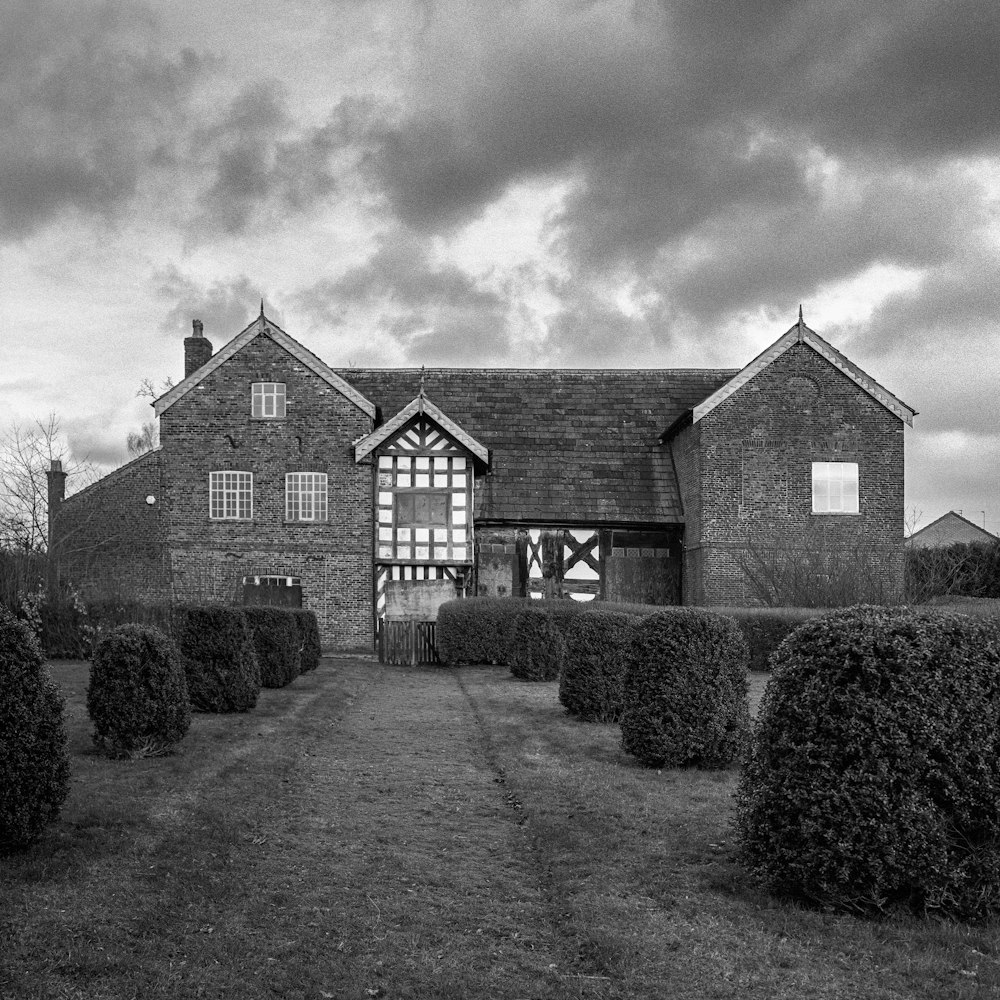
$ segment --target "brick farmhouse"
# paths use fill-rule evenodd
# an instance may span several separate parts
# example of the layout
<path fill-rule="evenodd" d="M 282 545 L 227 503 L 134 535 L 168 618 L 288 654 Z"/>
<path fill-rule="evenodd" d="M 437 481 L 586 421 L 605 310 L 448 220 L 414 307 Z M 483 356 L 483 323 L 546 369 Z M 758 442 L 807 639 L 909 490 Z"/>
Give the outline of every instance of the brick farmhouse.
<path fill-rule="evenodd" d="M 800 321 L 742 370 L 331 369 L 262 312 L 248 327 L 215 353 L 198 320 L 185 343 L 185 379 L 154 402 L 161 444 L 69 498 L 58 462 L 49 473 L 51 552 L 82 590 L 142 599 L 300 602 L 317 613 L 327 649 L 370 649 L 380 619 L 433 618 L 440 601 L 463 595 L 547 596 L 649 603 L 748 605 L 765 599 L 762 580 L 775 558 L 799 560 L 821 577 L 835 559 L 854 561 L 866 592 L 883 601 L 898 598 L 902 578 L 904 428 L 914 412 Z"/>

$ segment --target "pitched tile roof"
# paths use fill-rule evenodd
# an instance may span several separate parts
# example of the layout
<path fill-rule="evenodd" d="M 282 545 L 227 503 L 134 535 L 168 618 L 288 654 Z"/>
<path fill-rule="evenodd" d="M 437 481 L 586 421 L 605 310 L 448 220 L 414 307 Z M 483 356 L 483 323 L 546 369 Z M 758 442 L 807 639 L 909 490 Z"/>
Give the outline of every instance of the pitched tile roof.
<path fill-rule="evenodd" d="M 492 471 L 477 489 L 475 517 L 481 522 L 497 521 L 649 524 L 684 520 L 669 448 L 659 443 L 660 436 L 679 416 L 709 396 L 736 373 L 736 369 L 660 370 L 393 369 L 341 369 L 337 373 L 380 408 L 382 420 L 389 420 L 419 393 L 422 379 L 426 395 L 492 453 Z"/>

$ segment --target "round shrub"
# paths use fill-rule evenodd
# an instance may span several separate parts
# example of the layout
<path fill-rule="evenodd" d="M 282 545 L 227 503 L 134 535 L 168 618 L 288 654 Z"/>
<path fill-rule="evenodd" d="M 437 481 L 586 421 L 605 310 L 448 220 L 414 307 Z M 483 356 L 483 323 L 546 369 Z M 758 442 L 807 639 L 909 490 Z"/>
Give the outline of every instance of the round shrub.
<path fill-rule="evenodd" d="M 625 644 L 634 618 L 628 615 L 601 610 L 576 616 L 568 623 L 564 634 L 566 641 L 566 659 L 560 676 L 559 699 L 569 712 L 586 721 L 615 722 L 620 719 L 624 706 Z"/>
<path fill-rule="evenodd" d="M 191 705 L 200 711 L 224 713 L 248 711 L 255 706 L 261 689 L 260 672 L 246 616 L 241 607 L 205 605 L 178 607 L 175 614 L 174 637 L 183 662 Z"/>
<path fill-rule="evenodd" d="M 699 608 L 677 607 L 659 611 L 635 622 L 625 649 L 626 669 L 622 724 L 622 748 L 648 766 L 720 768 L 728 766 L 745 748 L 749 726 L 747 663 L 749 654 L 746 641 L 734 620 Z"/>
<path fill-rule="evenodd" d="M 114 628 L 99 640 L 94 651 L 87 694 L 87 711 L 94 725 L 93 741 L 103 751 L 116 758 L 160 755 L 172 752 L 189 729 L 191 712 L 185 675 L 179 655 L 171 640 L 161 631 L 151 626 L 128 624 Z"/>
<path fill-rule="evenodd" d="M 264 688 L 280 688 L 289 684 L 301 673 L 301 648 L 300 628 L 295 615 L 290 609 L 274 606 L 249 606 L 244 609 L 250 629 L 260 670 L 261 683 Z"/>
<path fill-rule="evenodd" d="M 737 790 L 737 822 L 743 862 L 767 890 L 853 911 L 878 911 L 900 906 L 962 918 L 983 918 L 1000 910 L 1000 625 L 951 613 L 897 608 L 856 607 L 805 623 L 784 641 L 772 658 L 774 672 L 763 697 L 751 751 Z"/>
<path fill-rule="evenodd" d="M 63 697 L 47 673 L 39 644 L 28 626 L 0 606 L 0 853 L 26 847 L 39 838 L 45 826 L 56 819 L 69 790 L 69 762 Z"/>
<path fill-rule="evenodd" d="M 527 605 L 515 619 L 510 633 L 507 657 L 511 672 L 516 678 L 527 681 L 552 681 L 558 678 L 565 660 L 566 644 L 561 631 L 545 610 Z"/>

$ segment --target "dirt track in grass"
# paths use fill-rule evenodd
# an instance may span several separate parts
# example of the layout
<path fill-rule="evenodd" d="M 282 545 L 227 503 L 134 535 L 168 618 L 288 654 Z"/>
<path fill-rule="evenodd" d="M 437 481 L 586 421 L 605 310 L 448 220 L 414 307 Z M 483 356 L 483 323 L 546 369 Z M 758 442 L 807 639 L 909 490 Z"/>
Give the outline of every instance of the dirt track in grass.
<path fill-rule="evenodd" d="M 617 726 L 585 725 L 564 715 L 553 684 L 520 684 L 501 668 L 405 669 L 352 658 L 327 658 L 316 672 L 279 691 L 264 691 L 255 712 L 231 716 L 198 715 L 179 755 L 158 760 L 114 763 L 92 753 L 84 704 L 86 664 L 56 664 L 52 672 L 67 694 L 74 787 L 60 819 L 30 852 L 0 861 L 0 996 L 5 1000 L 100 1000 L 178 998 L 521 998 L 826 998 L 979 997 L 1000 989 L 996 928 L 971 929 L 902 918 L 875 923 L 778 904 L 753 892 L 736 866 L 728 821 L 736 772 L 650 771 L 637 766 L 619 750 Z M 750 697 L 758 699 L 763 679 L 755 678 Z"/>

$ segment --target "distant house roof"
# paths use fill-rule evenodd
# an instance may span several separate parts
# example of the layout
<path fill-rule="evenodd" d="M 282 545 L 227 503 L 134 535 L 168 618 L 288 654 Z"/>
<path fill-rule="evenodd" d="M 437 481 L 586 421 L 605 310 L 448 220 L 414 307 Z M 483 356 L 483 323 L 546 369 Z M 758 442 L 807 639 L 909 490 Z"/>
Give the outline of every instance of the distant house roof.
<path fill-rule="evenodd" d="M 349 385 L 315 355 L 265 316 L 262 309 L 261 314 L 239 334 L 221 348 L 203 365 L 152 403 L 157 417 L 258 336 L 269 337 L 330 385 L 344 395 L 369 416 L 374 417 L 375 406 Z"/>
<path fill-rule="evenodd" d="M 683 522 L 683 511 L 669 449 L 658 443 L 663 430 L 732 377 L 735 370 L 627 370 L 409 369 L 342 369 L 337 373 L 365 397 L 377 403 L 386 422 L 414 401 L 421 387 L 462 430 L 492 453 L 492 470 L 476 493 L 476 518 L 481 521 L 650 524 Z"/>
<path fill-rule="evenodd" d="M 912 533 L 906 540 L 906 546 L 918 548 L 945 546 L 958 543 L 981 542 L 996 542 L 999 537 L 977 525 L 958 512 L 949 511 L 924 527 Z"/>

